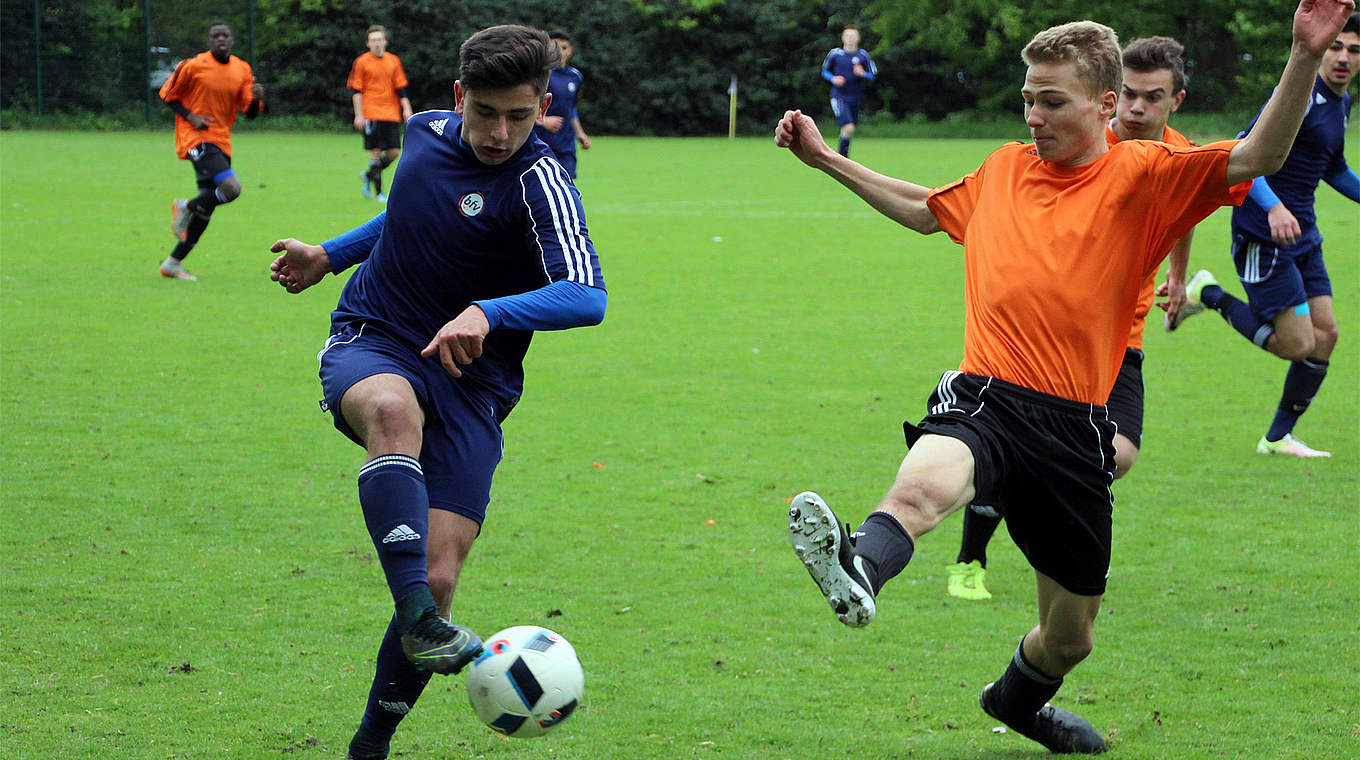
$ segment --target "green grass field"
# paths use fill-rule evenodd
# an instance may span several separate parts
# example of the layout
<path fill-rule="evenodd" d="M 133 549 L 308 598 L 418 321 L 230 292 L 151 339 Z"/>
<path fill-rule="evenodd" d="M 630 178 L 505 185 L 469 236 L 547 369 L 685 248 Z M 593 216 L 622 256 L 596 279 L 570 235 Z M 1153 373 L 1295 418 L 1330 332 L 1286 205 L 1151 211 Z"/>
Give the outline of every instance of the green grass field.
<path fill-rule="evenodd" d="M 962 345 L 962 248 L 904 231 L 766 141 L 602 139 L 582 159 L 581 187 L 612 298 L 602 327 L 538 336 L 530 353 L 525 397 L 510 420 L 488 521 L 455 597 L 455 618 L 486 634 L 519 622 L 549 625 L 573 641 L 588 674 L 584 709 L 546 740 L 503 740 L 474 720 L 460 678 L 436 678 L 396 738 L 394 758 L 1035 758 L 1047 753 L 1014 734 L 998 735 L 975 701 L 1034 621 L 1033 576 L 1003 531 L 991 545 L 990 603 L 946 598 L 943 571 L 958 549 L 958 516 L 921 541 L 914 563 L 882 593 L 878 620 L 863 631 L 840 626 L 787 546 L 786 499 L 811 487 L 857 523 L 888 486 L 904 451 L 900 421 L 918 419 L 940 371 L 958 366 Z M 0 758 L 199 758 L 340 757 L 361 713 L 390 600 L 359 512 L 354 481 L 362 456 L 317 409 L 316 360 L 341 283 L 332 280 L 292 297 L 267 280 L 268 245 L 284 235 L 319 242 L 377 213 L 358 193 L 359 138 L 246 132 L 234 144 L 245 195 L 220 211 L 187 264 L 199 283 L 164 281 L 155 269 L 170 248 L 168 201 L 193 189 L 190 166 L 174 158 L 170 134 L 1 133 L 0 138 L 0 334 L 3 364 L 3 571 L 0 575 Z M 1327 383 L 1297 433 L 1337 455 L 1326 461 L 1282 461 L 1253 453 L 1275 407 L 1286 364 L 1254 348 L 1213 315 L 1198 316 L 1174 335 L 1148 330 L 1146 445 L 1134 473 L 1117 484 L 1114 564 L 1093 655 L 1069 677 L 1057 703 L 1077 709 L 1109 736 L 1118 759 L 1354 757 L 1360 744 L 1357 560 L 1360 433 L 1355 338 L 1360 319 L 1360 219 L 1353 204 L 1324 187 L 1319 200 L 1342 337 Z M 996 141 L 857 139 L 854 157 L 892 175 L 939 185 L 975 167 Z M 1211 267 L 1234 293 L 1225 211 L 1199 226 L 1191 268 Z"/>

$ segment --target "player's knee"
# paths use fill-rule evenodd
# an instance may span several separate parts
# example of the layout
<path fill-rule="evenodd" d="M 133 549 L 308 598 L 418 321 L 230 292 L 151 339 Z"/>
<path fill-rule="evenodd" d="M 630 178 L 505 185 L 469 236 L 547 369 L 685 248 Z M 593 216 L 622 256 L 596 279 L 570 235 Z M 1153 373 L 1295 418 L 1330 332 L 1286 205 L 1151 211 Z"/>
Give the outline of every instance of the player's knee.
<path fill-rule="evenodd" d="M 1114 476 L 1115 480 L 1121 478 L 1130 471 L 1138 458 L 1139 450 L 1132 442 L 1120 436 L 1115 437 L 1115 452 L 1114 461 L 1115 467 Z"/>
<path fill-rule="evenodd" d="M 377 435 L 386 438 L 396 438 L 405 436 L 414 431 L 419 431 L 421 423 L 419 409 L 413 398 L 397 392 L 379 391 L 371 396 L 364 405 L 365 427 L 370 439 Z"/>
<path fill-rule="evenodd" d="M 216 188 L 216 193 L 220 202 L 224 203 L 228 203 L 235 200 L 241 195 L 242 187 L 239 180 L 235 177 L 230 177 L 218 184 Z"/>

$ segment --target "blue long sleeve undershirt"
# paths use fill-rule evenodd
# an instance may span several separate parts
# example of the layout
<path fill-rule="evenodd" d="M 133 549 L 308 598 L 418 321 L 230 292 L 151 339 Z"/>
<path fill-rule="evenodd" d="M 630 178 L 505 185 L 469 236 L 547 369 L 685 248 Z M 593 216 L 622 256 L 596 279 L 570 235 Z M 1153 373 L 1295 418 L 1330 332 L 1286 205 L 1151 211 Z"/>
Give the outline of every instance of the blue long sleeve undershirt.
<path fill-rule="evenodd" d="M 532 291 L 504 297 L 474 301 L 484 312 L 493 330 L 499 327 L 524 330 L 558 330 L 598 324 L 603 320 L 607 299 L 605 290 L 562 279 Z M 385 210 L 366 223 L 322 243 L 329 257 L 333 274 L 338 274 L 369 257 L 381 234 L 385 220 Z"/>
<path fill-rule="evenodd" d="M 1344 196 L 1355 202 L 1360 203 L 1360 177 L 1352 167 L 1345 170 L 1323 180 Z"/>
<path fill-rule="evenodd" d="M 1248 194 L 1249 198 L 1264 210 L 1268 211 L 1281 202 L 1278 197 L 1271 188 L 1264 177 L 1256 177 Z"/>
<path fill-rule="evenodd" d="M 380 236 L 385 222 L 385 210 L 367 222 L 357 227 L 326 241 L 321 244 L 329 256 L 332 272 L 338 275 L 349 267 L 366 260 L 370 255 Z"/>

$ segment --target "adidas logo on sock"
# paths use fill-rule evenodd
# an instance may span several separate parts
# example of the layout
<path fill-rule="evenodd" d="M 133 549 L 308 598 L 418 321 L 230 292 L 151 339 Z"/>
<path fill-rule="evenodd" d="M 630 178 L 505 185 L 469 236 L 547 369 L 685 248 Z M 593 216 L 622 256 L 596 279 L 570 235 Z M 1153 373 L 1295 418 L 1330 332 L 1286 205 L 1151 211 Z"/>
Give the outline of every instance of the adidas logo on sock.
<path fill-rule="evenodd" d="M 395 714 L 404 715 L 409 713 L 411 709 L 408 703 L 400 701 L 389 701 L 379 700 L 378 704 L 384 709 Z"/>
<path fill-rule="evenodd" d="M 448 117 L 440 120 L 429 122 L 430 128 L 438 135 L 443 136 L 445 127 L 449 120 Z"/>
<path fill-rule="evenodd" d="M 407 524 L 400 524 L 394 528 L 386 535 L 382 541 L 383 544 L 402 541 L 417 540 L 421 538 L 421 535 L 413 530 Z"/>

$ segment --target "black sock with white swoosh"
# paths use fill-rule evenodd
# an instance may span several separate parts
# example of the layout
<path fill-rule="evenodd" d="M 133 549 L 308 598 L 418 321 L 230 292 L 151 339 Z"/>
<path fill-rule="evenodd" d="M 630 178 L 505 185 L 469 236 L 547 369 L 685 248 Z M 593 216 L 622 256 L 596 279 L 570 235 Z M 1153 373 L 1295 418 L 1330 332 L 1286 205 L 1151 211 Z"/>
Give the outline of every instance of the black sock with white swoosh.
<path fill-rule="evenodd" d="M 898 574 L 909 562 L 914 552 L 914 542 L 898 520 L 887 512 L 875 511 L 869 515 L 859 529 L 851 535 L 855 559 L 863 562 L 853 561 L 866 576 L 872 587 L 871 592 L 876 596 L 886 581 Z"/>

